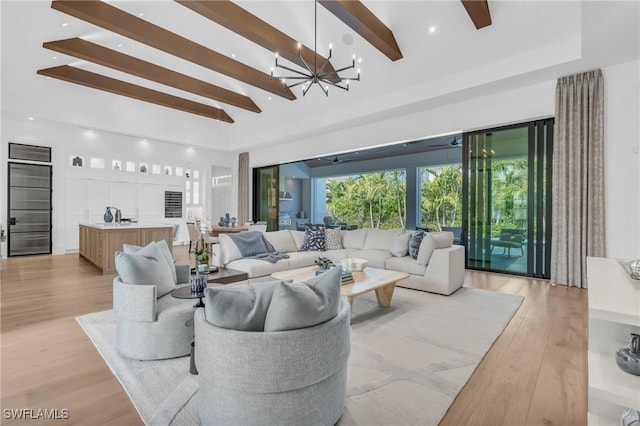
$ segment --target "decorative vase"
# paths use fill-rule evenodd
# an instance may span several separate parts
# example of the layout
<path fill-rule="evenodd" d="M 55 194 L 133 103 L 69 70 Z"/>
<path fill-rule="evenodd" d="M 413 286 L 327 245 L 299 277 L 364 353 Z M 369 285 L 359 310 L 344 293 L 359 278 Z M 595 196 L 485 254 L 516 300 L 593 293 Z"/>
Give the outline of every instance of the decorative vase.
<path fill-rule="evenodd" d="M 207 286 L 207 277 L 203 275 L 195 275 L 190 277 L 191 292 L 194 294 L 201 294 Z"/>
<path fill-rule="evenodd" d="M 198 253 L 195 257 L 196 265 L 196 269 L 198 273 L 206 273 L 208 272 L 209 264 L 209 253 L 205 251 Z"/>
<path fill-rule="evenodd" d="M 640 334 L 631 333 L 631 339 L 629 345 L 621 348 L 616 351 L 616 364 L 624 371 L 633 375 L 640 376 Z"/>
<path fill-rule="evenodd" d="M 113 216 L 109 207 L 108 208 L 107 206 L 106 211 L 103 217 L 105 223 L 109 223 L 113 221 Z"/>

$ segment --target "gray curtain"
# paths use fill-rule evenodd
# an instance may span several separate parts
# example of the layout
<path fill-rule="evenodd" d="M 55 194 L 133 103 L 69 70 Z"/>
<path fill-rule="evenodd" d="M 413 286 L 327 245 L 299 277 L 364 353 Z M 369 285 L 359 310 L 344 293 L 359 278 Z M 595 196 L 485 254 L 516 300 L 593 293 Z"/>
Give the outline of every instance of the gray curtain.
<path fill-rule="evenodd" d="M 250 218 L 250 178 L 249 155 L 248 151 L 239 154 L 238 181 L 238 210 L 237 215 L 238 224 L 241 225 L 245 224 Z"/>
<path fill-rule="evenodd" d="M 554 138 L 553 181 L 553 211 L 551 265 L 551 281 L 554 283 L 586 288 L 586 256 L 605 256 L 604 156 L 604 82 L 601 70 L 596 70 L 560 78 L 556 87 Z"/>

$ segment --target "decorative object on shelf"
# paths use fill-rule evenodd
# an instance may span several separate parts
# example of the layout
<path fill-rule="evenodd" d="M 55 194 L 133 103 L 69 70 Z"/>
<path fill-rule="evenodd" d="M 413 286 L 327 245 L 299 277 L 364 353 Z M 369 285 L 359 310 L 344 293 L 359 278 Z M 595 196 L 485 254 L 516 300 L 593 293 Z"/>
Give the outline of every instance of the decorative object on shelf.
<path fill-rule="evenodd" d="M 623 265 L 630 276 L 631 278 L 636 280 L 640 280 L 640 259 L 636 259 L 628 263 L 624 263 Z"/>
<path fill-rule="evenodd" d="M 300 210 L 297 216 L 297 218 L 302 219 L 306 218 L 305 217 L 305 213 L 304 210 Z"/>
<path fill-rule="evenodd" d="M 233 217 L 231 219 L 230 225 L 231 223 L 231 227 L 236 227 L 237 225 L 237 218 Z"/>
<path fill-rule="evenodd" d="M 368 266 L 368 262 L 366 259 L 354 258 L 347 258 L 342 260 L 341 261 L 341 266 L 344 271 L 355 272 L 359 272 L 364 270 Z"/>
<path fill-rule="evenodd" d="M 621 416 L 621 426 L 640 426 L 640 411 L 632 409 L 626 409 Z"/>
<path fill-rule="evenodd" d="M 106 211 L 103 217 L 105 223 L 109 223 L 113 221 L 113 214 L 111 213 L 111 209 L 110 207 L 106 207 Z"/>
<path fill-rule="evenodd" d="M 190 276 L 190 280 L 191 290 L 192 294 L 201 294 L 207 286 L 207 281 L 208 277 L 203 274 L 194 275 Z"/>
<path fill-rule="evenodd" d="M 631 333 L 631 339 L 629 345 L 621 348 L 616 351 L 616 364 L 624 371 L 633 375 L 640 376 L 640 334 Z"/>
<path fill-rule="evenodd" d="M 140 164 L 139 172 L 142 173 L 148 173 L 148 168 L 146 164 Z"/>
<path fill-rule="evenodd" d="M 318 259 L 313 262 L 320 268 L 316 270 L 315 274 L 318 275 L 329 270 L 330 268 L 335 266 L 335 265 L 330 259 L 323 257 L 319 257 Z"/>
<path fill-rule="evenodd" d="M 72 159 L 72 166 L 81 167 L 83 167 L 83 160 L 81 157 L 77 156 Z"/>
<path fill-rule="evenodd" d="M 220 217 L 220 221 L 218 223 L 219 226 L 226 227 L 236 227 L 237 225 L 237 218 L 235 217 L 230 217 L 230 213 L 226 213 L 224 217 Z"/>
<path fill-rule="evenodd" d="M 351 65 L 346 66 L 330 72 L 324 71 L 332 56 L 332 44 L 329 45 L 329 55 L 322 65 L 318 66 L 317 61 L 317 1 L 314 1 L 314 59 L 313 64 L 308 64 L 302 57 L 301 48 L 301 44 L 298 42 L 298 56 L 301 62 L 305 65 L 303 71 L 297 70 L 287 66 L 278 63 L 278 52 L 275 53 L 275 67 L 284 69 L 295 74 L 288 76 L 273 76 L 274 68 L 271 69 L 271 77 L 281 79 L 283 86 L 291 88 L 302 85 L 303 92 L 304 97 L 312 85 L 317 84 L 328 97 L 328 86 L 336 87 L 349 92 L 349 81 L 360 81 L 360 69 L 357 70 L 357 77 L 342 77 L 338 74 L 343 71 L 355 68 L 356 58 L 354 53 Z M 287 86 L 286 80 L 293 80 L 296 82 Z M 341 80 L 336 83 L 336 79 Z"/>

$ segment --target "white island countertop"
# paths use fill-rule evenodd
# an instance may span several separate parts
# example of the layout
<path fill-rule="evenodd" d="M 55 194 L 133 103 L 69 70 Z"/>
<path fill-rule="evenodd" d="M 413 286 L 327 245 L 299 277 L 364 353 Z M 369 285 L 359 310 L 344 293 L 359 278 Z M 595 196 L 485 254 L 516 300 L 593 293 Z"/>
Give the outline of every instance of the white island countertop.
<path fill-rule="evenodd" d="M 120 223 L 111 222 L 109 223 L 80 223 L 79 225 L 83 226 L 92 227 L 98 229 L 113 229 L 124 228 L 131 229 L 154 228 L 172 228 L 175 226 L 172 224 L 165 224 L 143 223 L 122 222 Z"/>

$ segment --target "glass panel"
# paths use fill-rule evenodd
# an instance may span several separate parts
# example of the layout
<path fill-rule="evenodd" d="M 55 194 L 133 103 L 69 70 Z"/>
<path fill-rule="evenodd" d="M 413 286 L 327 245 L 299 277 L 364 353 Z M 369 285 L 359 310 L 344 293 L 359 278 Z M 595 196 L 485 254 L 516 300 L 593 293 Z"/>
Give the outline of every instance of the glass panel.
<path fill-rule="evenodd" d="M 449 231 L 454 232 L 454 244 L 461 244 L 460 238 L 462 222 L 462 164 L 441 166 L 425 167 L 419 168 L 421 198 L 420 203 L 420 227 L 438 231 Z"/>
<path fill-rule="evenodd" d="M 267 231 L 278 230 L 278 198 L 279 194 L 278 185 L 278 179 L 279 171 L 278 166 L 272 166 L 256 169 L 254 169 L 254 221 L 267 221 Z"/>
<path fill-rule="evenodd" d="M 156 175 L 162 174 L 161 173 L 161 166 L 157 164 L 153 164 L 152 167 L 152 173 Z"/>
<path fill-rule="evenodd" d="M 181 167 L 176 167 L 175 170 L 175 175 L 178 176 L 183 176 L 183 168 Z"/>
<path fill-rule="evenodd" d="M 185 183 L 185 191 L 186 189 L 185 196 L 185 201 L 186 205 L 190 205 L 191 203 L 191 182 L 187 180 Z"/>
<path fill-rule="evenodd" d="M 382 172 L 326 178 L 326 194 L 315 194 L 319 197 L 326 196 L 326 209 L 327 215 L 322 219 L 327 226 L 339 226 L 344 229 L 367 228 L 376 228 L 387 229 L 404 228 L 406 221 L 406 204 L 406 174 L 405 170 L 392 170 Z"/>
<path fill-rule="evenodd" d="M 528 149 L 529 141 L 527 124 L 520 127 L 470 134 L 468 140 L 469 178 L 468 267 L 524 274 L 528 273 L 526 252 L 527 244 L 529 183 L 528 178 Z"/>
<path fill-rule="evenodd" d="M 90 168 L 104 169 L 105 167 L 105 161 L 103 158 L 95 157 L 91 157 L 90 160 Z"/>
<path fill-rule="evenodd" d="M 127 161 L 126 164 L 126 171 L 129 172 L 135 172 L 136 170 L 136 163 L 132 161 Z"/>
<path fill-rule="evenodd" d="M 198 205 L 200 204 L 199 199 L 199 183 L 198 181 L 194 181 L 193 184 L 193 204 Z"/>

